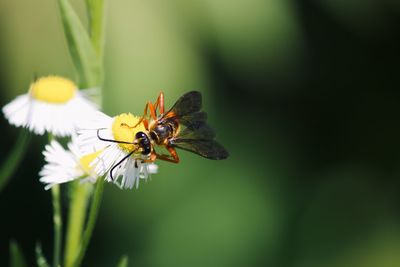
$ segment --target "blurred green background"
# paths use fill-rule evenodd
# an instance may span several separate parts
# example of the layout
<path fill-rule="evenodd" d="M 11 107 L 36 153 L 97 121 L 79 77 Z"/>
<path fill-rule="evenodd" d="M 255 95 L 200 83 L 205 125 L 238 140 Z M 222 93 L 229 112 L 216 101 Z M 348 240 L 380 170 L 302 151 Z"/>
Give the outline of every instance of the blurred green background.
<path fill-rule="evenodd" d="M 162 89 L 165 93 L 167 108 L 184 92 L 196 89 L 203 93 L 204 110 L 208 111 L 210 123 L 218 131 L 218 140 L 226 146 L 232 156 L 227 161 L 209 161 L 186 152 L 180 152 L 181 163 L 177 165 L 159 162 L 159 172 L 136 190 L 120 190 L 111 184 L 107 185 L 100 216 L 83 266 L 115 266 L 122 254 L 129 255 L 130 266 L 173 266 L 372 267 L 400 267 L 400 167 L 399 85 L 400 5 L 397 0 L 246 0 L 204 0 L 136 1 L 107 1 L 104 103 L 104 111 L 111 116 L 125 111 L 141 115 L 146 100 L 154 100 Z M 0 0 L 0 101 L 1 107 L 26 90 L 35 75 L 59 74 L 75 79 L 55 0 L 13 1 Z M 26 151 L 26 157 L 10 183 L 0 195 L 0 266 L 7 266 L 9 240 L 14 239 L 19 243 L 31 266 L 35 266 L 34 245 L 40 239 L 46 256 L 50 257 L 52 249 L 52 216 L 50 195 L 39 182 L 37 173 L 43 164 L 41 152 L 47 138 L 35 136 Z M 19 131 L 0 117 L 1 162 L 7 157 Z M 86 23 L 84 1 L 72 0 L 82 19 Z"/>

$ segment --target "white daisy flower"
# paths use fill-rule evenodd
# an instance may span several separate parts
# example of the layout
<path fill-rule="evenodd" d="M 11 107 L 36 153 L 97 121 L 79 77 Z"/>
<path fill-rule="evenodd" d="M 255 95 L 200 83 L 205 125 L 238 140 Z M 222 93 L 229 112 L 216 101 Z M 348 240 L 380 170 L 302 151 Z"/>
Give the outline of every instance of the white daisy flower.
<path fill-rule="evenodd" d="M 65 78 L 57 76 L 50 76 L 40 78 L 31 84 L 28 93 L 19 96 L 7 105 L 3 107 L 3 112 L 9 123 L 18 127 L 25 127 L 36 134 L 42 135 L 47 131 L 59 137 L 70 136 L 75 130 L 76 123 L 83 119 L 87 115 L 97 110 L 96 105 L 87 99 L 88 90 L 80 91 L 73 82 Z"/>
<path fill-rule="evenodd" d="M 136 133 L 142 131 L 146 131 L 142 123 L 133 128 L 138 123 L 140 118 L 131 114 L 124 113 L 114 117 L 110 117 L 98 111 L 95 116 L 89 121 L 87 121 L 84 125 L 78 126 L 78 145 L 82 152 L 86 154 L 101 151 L 98 156 L 91 164 L 95 173 L 100 176 L 107 174 L 106 180 L 117 184 L 122 188 L 129 188 L 138 187 L 140 179 L 146 179 L 152 174 L 158 172 L 158 167 L 155 163 L 144 162 L 145 158 L 138 149 L 138 145 L 133 143 Z M 118 143 L 112 141 L 124 142 L 126 143 Z"/>
<path fill-rule="evenodd" d="M 96 174 L 89 165 L 100 152 L 83 155 L 79 150 L 73 137 L 72 141 L 68 145 L 68 150 L 64 149 L 57 141 L 51 141 L 50 144 L 46 145 L 43 154 L 47 163 L 45 164 L 39 173 L 41 182 L 46 184 L 45 189 L 47 190 L 54 185 L 69 182 L 80 178 L 82 182 L 95 182 L 98 176 Z"/>

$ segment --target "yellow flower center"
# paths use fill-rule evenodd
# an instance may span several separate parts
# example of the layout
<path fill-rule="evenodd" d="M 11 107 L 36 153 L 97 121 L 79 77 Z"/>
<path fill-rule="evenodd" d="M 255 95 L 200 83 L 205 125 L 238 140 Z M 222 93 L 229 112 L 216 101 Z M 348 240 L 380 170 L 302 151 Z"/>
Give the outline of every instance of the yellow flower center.
<path fill-rule="evenodd" d="M 124 113 L 114 117 L 112 128 L 112 132 L 114 137 L 114 140 L 118 141 L 129 142 L 133 142 L 135 138 L 136 133 L 142 131 L 146 131 L 145 127 L 144 127 L 143 123 L 137 124 L 141 118 L 128 113 Z M 121 144 L 120 142 L 119 146 L 128 153 L 137 150 L 137 145 L 131 144 Z"/>
<path fill-rule="evenodd" d="M 90 166 L 90 165 L 93 161 L 102 151 L 103 150 L 100 150 L 93 153 L 82 156 L 79 160 L 79 164 L 82 169 L 86 174 L 90 175 L 92 172 L 93 166 Z"/>
<path fill-rule="evenodd" d="M 31 84 L 30 89 L 30 93 L 33 98 L 40 100 L 44 102 L 61 104 L 67 102 L 74 97 L 77 90 L 77 86 L 70 80 L 62 77 L 56 76 L 50 76 L 44 77 L 38 79 L 38 80 Z"/>

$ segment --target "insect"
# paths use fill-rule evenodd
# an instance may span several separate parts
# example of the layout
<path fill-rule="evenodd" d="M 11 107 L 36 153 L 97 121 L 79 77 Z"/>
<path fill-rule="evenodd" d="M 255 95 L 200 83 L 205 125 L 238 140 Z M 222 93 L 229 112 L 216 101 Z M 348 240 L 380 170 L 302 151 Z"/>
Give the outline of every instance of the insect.
<path fill-rule="evenodd" d="M 148 101 L 144 109 L 144 113 L 136 125 L 120 125 L 126 127 L 133 128 L 142 123 L 147 131 L 137 132 L 132 143 L 137 145 L 137 151 L 133 151 L 110 169 L 110 175 L 112 179 L 112 171 L 133 153 L 139 151 L 146 158 L 141 161 L 148 162 L 152 162 L 158 159 L 179 164 L 179 157 L 176 151 L 176 147 L 199 155 L 209 159 L 218 160 L 226 159 L 229 155 L 226 149 L 215 140 L 216 132 L 206 123 L 207 117 L 206 112 L 201 111 L 202 103 L 202 97 L 200 92 L 196 91 L 191 91 L 180 97 L 172 107 L 165 113 L 164 106 L 164 94 L 161 92 L 154 104 Z M 163 147 L 167 150 L 169 154 L 158 154 L 155 147 Z M 115 140 L 102 139 L 98 134 L 99 139 L 106 141 L 113 141 L 119 143 L 129 143 Z"/>

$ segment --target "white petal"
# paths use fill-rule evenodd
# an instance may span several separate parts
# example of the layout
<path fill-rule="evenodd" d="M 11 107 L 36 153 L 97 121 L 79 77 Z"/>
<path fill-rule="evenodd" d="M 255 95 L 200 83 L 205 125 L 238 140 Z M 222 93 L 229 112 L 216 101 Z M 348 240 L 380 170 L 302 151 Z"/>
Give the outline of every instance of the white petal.
<path fill-rule="evenodd" d="M 153 163 L 149 163 L 148 165 L 147 163 L 147 170 L 149 174 L 154 174 L 158 172 L 158 165 L 157 165 Z"/>
<path fill-rule="evenodd" d="M 6 118 L 8 119 L 9 123 L 18 127 L 23 126 L 21 127 L 26 127 L 27 123 L 29 119 L 30 111 L 30 98 L 28 94 L 24 94 L 17 97 L 12 101 L 6 105 L 4 106 L 2 110 Z"/>
<path fill-rule="evenodd" d="M 92 163 L 91 166 L 94 166 L 94 172 L 101 176 L 103 175 L 110 170 L 115 163 L 120 161 L 122 158 L 126 156 L 126 153 L 121 150 L 118 146 L 117 144 L 113 144 L 108 147 L 101 153 L 99 155 Z"/>
<path fill-rule="evenodd" d="M 152 174 L 157 172 L 158 168 L 157 164 L 151 163 L 142 163 L 142 159 L 130 157 L 115 171 L 114 176 L 114 183 L 117 184 L 120 188 L 129 189 L 134 187 L 138 188 L 140 179 L 146 179 Z M 111 180 L 108 176 L 108 181 L 112 181 Z M 118 180 L 121 178 L 121 181 Z"/>
<path fill-rule="evenodd" d="M 79 148 L 83 154 L 93 153 L 94 152 L 105 148 L 110 145 L 110 142 L 103 141 L 98 138 L 100 137 L 106 139 L 113 139 L 112 128 L 113 118 L 110 117 L 101 112 L 97 112 L 88 117 L 80 121 L 77 127 L 77 135 L 78 133 L 77 141 Z"/>
<path fill-rule="evenodd" d="M 43 154 L 47 163 L 45 164 L 39 173 L 40 177 L 40 181 L 48 185 L 46 185 L 45 189 L 48 189 L 55 184 L 58 184 L 68 182 L 78 178 L 84 175 L 83 170 L 79 168 L 77 161 L 78 160 L 73 153 L 64 149 L 58 142 L 53 140 L 50 144 L 46 145 Z"/>
<path fill-rule="evenodd" d="M 46 131 L 52 133 L 56 136 L 69 136 L 74 132 L 77 124 L 82 120 L 90 116 L 96 111 L 96 106 L 88 100 L 78 91 L 76 95 L 72 99 L 65 103 L 50 103 L 37 100 L 31 97 L 29 93 L 19 96 L 3 108 L 4 115 L 12 125 L 25 127 L 36 134 L 43 135 Z"/>

